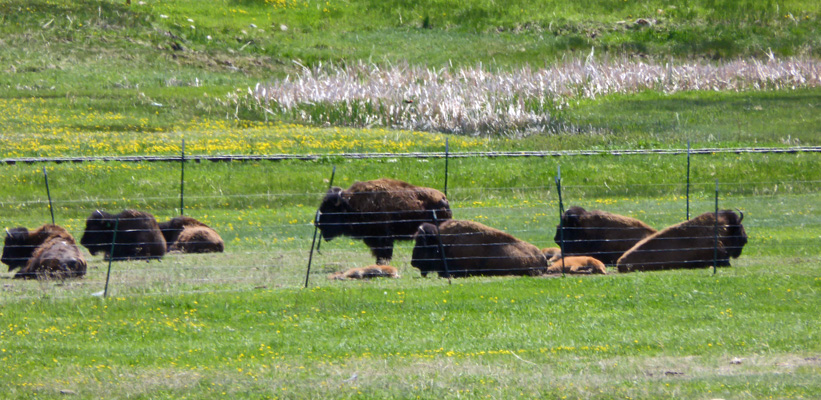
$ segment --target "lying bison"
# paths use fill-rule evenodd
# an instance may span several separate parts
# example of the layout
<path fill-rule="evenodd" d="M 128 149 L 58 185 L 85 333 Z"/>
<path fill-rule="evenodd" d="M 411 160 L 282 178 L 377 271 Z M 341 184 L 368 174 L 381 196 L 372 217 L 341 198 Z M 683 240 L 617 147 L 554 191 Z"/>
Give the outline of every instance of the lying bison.
<path fill-rule="evenodd" d="M 52 278 L 61 279 L 84 276 L 86 272 L 86 262 L 76 245 L 74 238 L 62 227 L 50 223 L 31 231 L 23 227 L 14 228 L 7 231 L 2 257 L 2 262 L 9 265 L 9 271 L 20 268 L 14 278 L 34 278 L 45 279 Z"/>
<path fill-rule="evenodd" d="M 185 253 L 193 253 L 224 252 L 224 242 L 216 231 L 211 228 L 207 225 L 193 218 L 185 216 L 179 216 L 158 224 L 164 238 L 167 244 L 167 251 L 179 251 Z"/>
<path fill-rule="evenodd" d="M 328 275 L 328 279 L 335 280 L 366 279 L 370 279 L 383 277 L 388 278 L 397 278 L 399 277 L 397 268 L 385 265 L 371 265 L 373 266 L 352 268 L 342 272 L 338 272 Z"/>
<path fill-rule="evenodd" d="M 606 268 L 604 263 L 592 257 L 586 256 L 572 256 L 561 258 L 559 255 L 559 258 L 555 259 L 547 269 L 546 274 L 558 274 L 562 273 L 569 274 L 606 274 Z"/>
<path fill-rule="evenodd" d="M 73 237 L 63 228 L 57 225 L 49 224 L 45 224 L 30 232 L 26 227 L 19 227 L 6 230 L 5 243 L 2 256 L 1 261 L 9 266 L 9 271 L 16 269 L 25 267 L 31 257 L 37 248 L 44 243 L 51 237 L 63 237 L 74 241 Z"/>
<path fill-rule="evenodd" d="M 619 257 L 628 250 L 640 240 L 656 232 L 657 231 L 640 220 L 620 215 L 597 210 L 588 211 L 581 207 L 571 207 L 563 214 L 554 239 L 556 243 L 561 245 L 563 240 L 563 251 L 566 256 L 584 255 L 593 257 L 607 264 L 615 265 Z"/>
<path fill-rule="evenodd" d="M 620 258 L 617 264 L 619 272 L 648 271 L 653 270 L 708 267 L 713 265 L 717 247 L 717 266 L 730 266 L 729 258 L 738 258 L 748 239 L 742 223 L 744 213 L 737 214 L 731 210 L 721 210 L 718 214 L 718 243 L 715 242 L 716 213 L 706 213 L 687 221 L 669 227 L 640 241 Z"/>
<path fill-rule="evenodd" d="M 438 226 L 425 222 L 419 227 L 415 236 L 416 241 L 413 253 L 411 265 L 419 269 L 423 277 L 432 272 L 436 272 L 442 277 L 452 276 L 461 277 L 480 275 L 539 275 L 545 272 L 547 264 L 545 256 L 540 249 L 533 245 L 518 239 L 509 234 L 474 221 L 448 220 Z M 440 241 L 445 254 L 446 270 L 440 250 Z"/>
<path fill-rule="evenodd" d="M 143 212 L 132 210 L 125 210 L 115 215 L 97 210 L 87 220 L 84 234 L 80 242 L 93 255 L 101 252 L 105 254 L 105 259 L 119 260 L 130 259 L 160 259 L 166 252 L 166 242 L 153 215 Z M 112 241 L 117 241 L 115 242 L 112 254 Z M 117 228 L 115 238 L 115 224 Z"/>
<path fill-rule="evenodd" d="M 31 258 L 26 265 L 13 277 L 16 279 L 62 279 L 82 277 L 86 274 L 87 264 L 73 238 L 67 238 L 60 236 L 52 236 L 46 240 L 43 244 L 36 248 Z"/>
<path fill-rule="evenodd" d="M 438 190 L 415 186 L 408 183 L 383 177 L 382 179 L 355 183 L 345 190 L 338 187 L 331 188 L 320 205 L 316 225 L 327 242 L 338 236 L 348 236 L 363 240 L 376 258 L 377 265 L 388 264 L 392 257 L 394 240 L 411 240 L 420 223 L 433 221 L 433 211 L 439 221 L 453 218 L 446 196 Z"/>

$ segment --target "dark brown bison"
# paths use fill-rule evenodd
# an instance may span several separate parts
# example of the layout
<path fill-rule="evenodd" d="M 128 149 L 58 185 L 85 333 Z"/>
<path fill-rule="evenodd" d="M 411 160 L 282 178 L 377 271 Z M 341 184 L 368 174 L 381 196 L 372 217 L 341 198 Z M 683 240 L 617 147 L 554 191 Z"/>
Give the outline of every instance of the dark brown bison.
<path fill-rule="evenodd" d="M 372 265 L 372 266 L 353 268 L 347 270 L 343 272 L 338 272 L 328 275 L 328 279 L 337 280 L 362 279 L 368 279 L 384 277 L 389 278 L 397 278 L 399 277 L 397 268 L 385 265 Z"/>
<path fill-rule="evenodd" d="M 97 210 L 87 219 L 85 230 L 80 242 L 93 255 L 101 252 L 105 254 L 105 259 L 119 260 L 132 259 L 160 259 L 166 252 L 166 242 L 153 215 L 143 212 L 132 210 L 125 210 L 115 215 Z M 112 240 L 116 242 L 112 255 Z M 114 237 L 115 225 L 117 226 L 116 237 Z"/>
<path fill-rule="evenodd" d="M 68 239 L 74 242 L 72 235 L 68 233 L 65 229 L 57 225 L 49 224 L 45 224 L 30 232 L 26 227 L 19 227 L 6 230 L 5 243 L 2 256 L 1 261 L 9 266 L 9 271 L 19 268 L 25 267 L 37 248 L 44 243 L 50 238 L 55 237 L 60 237 Z"/>
<path fill-rule="evenodd" d="M 433 211 L 439 221 L 453 218 L 446 196 L 438 190 L 415 186 L 408 183 L 383 177 L 382 179 L 355 183 L 345 190 L 338 187 L 330 188 L 319 208 L 319 213 L 315 222 L 327 241 L 339 236 L 348 236 L 360 239 L 370 248 L 379 265 L 388 264 L 392 257 L 394 240 L 411 240 L 419 225 L 424 222 L 433 222 Z"/>
<path fill-rule="evenodd" d="M 158 224 L 161 231 L 166 241 L 168 251 L 179 251 L 185 253 L 193 253 L 224 252 L 224 242 L 216 231 L 211 228 L 207 225 L 193 218 L 185 216 L 179 216 Z"/>
<path fill-rule="evenodd" d="M 604 263 L 592 257 L 584 256 L 571 256 L 562 258 L 559 256 L 547 269 L 547 274 L 559 274 L 563 273 L 568 274 L 606 274 L 606 268 Z"/>
<path fill-rule="evenodd" d="M 448 271 L 452 277 L 462 277 L 480 275 L 539 275 L 545 272 L 547 264 L 545 256 L 540 249 L 509 234 L 474 221 L 448 220 L 438 226 L 424 222 L 417 230 L 411 265 L 419 269 L 424 277 L 430 272 L 437 272 L 440 277 L 447 277 Z M 444 250 L 447 272 L 443 263 L 439 246 L 439 237 Z"/>
<path fill-rule="evenodd" d="M 73 238 L 61 236 L 51 236 L 42 244 L 36 248 L 32 256 L 27 263 L 14 277 L 16 279 L 62 279 L 82 277 L 86 274 L 87 264 Z"/>
<path fill-rule="evenodd" d="M 620 258 L 617 264 L 619 272 L 648 271 L 653 270 L 708 267 L 713 265 L 716 244 L 715 235 L 716 218 L 714 213 L 710 212 L 667 228 L 640 241 Z M 720 210 L 718 214 L 718 237 L 717 266 L 730 266 L 729 258 L 738 258 L 748 239 L 742 223 L 744 213 L 737 214 L 731 210 Z"/>
<path fill-rule="evenodd" d="M 628 250 L 640 240 L 656 232 L 657 231 L 640 220 L 620 215 L 597 210 L 588 211 L 580 207 L 570 207 L 562 216 L 561 222 L 558 226 L 554 241 L 559 245 L 564 241 L 563 251 L 566 256 L 580 255 L 591 256 L 607 264 L 614 265 L 622 254 Z"/>

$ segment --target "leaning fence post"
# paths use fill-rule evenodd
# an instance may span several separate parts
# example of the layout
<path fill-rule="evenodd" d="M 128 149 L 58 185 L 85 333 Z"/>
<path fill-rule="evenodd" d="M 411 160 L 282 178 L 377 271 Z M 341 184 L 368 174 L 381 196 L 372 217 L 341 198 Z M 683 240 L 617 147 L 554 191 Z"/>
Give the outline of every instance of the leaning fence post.
<path fill-rule="evenodd" d="M 445 172 L 444 189 L 444 193 L 447 198 L 448 188 L 448 177 L 449 155 L 449 138 L 446 138 L 445 155 Z"/>
<path fill-rule="evenodd" d="M 563 216 L 564 210 L 562 197 L 561 184 L 561 171 L 560 164 L 557 168 L 557 175 L 555 178 L 559 200 L 559 223 L 560 251 L 562 269 L 562 273 L 563 277 L 565 273 L 565 263 L 564 259 L 565 255 L 564 230 L 563 223 Z"/>
<path fill-rule="evenodd" d="M 56 224 L 55 223 L 55 220 L 53 208 L 52 201 L 50 194 L 50 190 L 48 180 L 48 176 L 45 165 L 43 168 L 43 172 L 45 179 L 45 183 L 47 194 L 49 205 L 49 210 L 51 215 L 52 225 Z"/>
<path fill-rule="evenodd" d="M 319 220 L 321 215 L 321 213 L 318 209 L 315 215 L 315 230 L 313 236 L 311 248 L 309 255 L 308 265 L 307 267 L 304 288 L 308 287 L 312 258 L 316 241 L 318 229 Z"/>
<path fill-rule="evenodd" d="M 713 268 L 713 272 L 715 276 L 717 269 L 718 245 L 718 202 L 719 188 L 718 179 L 716 179 L 715 184 L 715 196 L 714 233 L 714 249 Z"/>
<path fill-rule="evenodd" d="M 103 296 L 106 299 L 108 291 L 110 276 L 111 268 L 114 257 L 114 252 L 119 221 L 119 216 L 115 221 L 114 229 L 112 238 L 111 249 L 109 255 L 109 260 L 105 286 Z"/>
<path fill-rule="evenodd" d="M 689 139 L 687 145 L 687 160 L 686 183 L 686 220 L 690 220 L 690 198 L 689 194 L 690 190 L 690 183 L 691 147 Z"/>
<path fill-rule="evenodd" d="M 334 165 L 332 170 L 332 174 L 329 182 L 328 189 L 329 191 L 332 187 L 335 175 L 336 166 Z M 320 230 L 319 235 L 319 242 L 317 242 L 316 248 L 316 252 L 321 255 L 320 251 L 320 247 L 322 242 L 322 233 Z"/>
<path fill-rule="evenodd" d="M 181 163 L 180 196 L 180 215 L 184 215 L 184 177 L 185 167 L 184 169 L 185 161 L 185 141 L 183 137 L 182 141 L 181 152 Z"/>
<path fill-rule="evenodd" d="M 438 219 L 436 215 L 436 210 L 431 210 L 433 218 L 434 224 L 436 226 L 437 240 L 438 247 L 446 274 L 447 274 L 448 282 L 450 284 L 452 284 L 451 277 L 447 263 L 443 245 L 439 229 L 439 224 Z"/>

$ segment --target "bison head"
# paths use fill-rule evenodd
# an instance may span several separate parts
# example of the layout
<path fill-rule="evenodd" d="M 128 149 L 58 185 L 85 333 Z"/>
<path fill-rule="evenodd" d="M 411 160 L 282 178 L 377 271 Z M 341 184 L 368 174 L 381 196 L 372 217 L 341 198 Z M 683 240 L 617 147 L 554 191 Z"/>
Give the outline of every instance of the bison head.
<path fill-rule="evenodd" d="M 733 258 L 738 258 L 741 254 L 743 248 L 746 244 L 748 240 L 746 232 L 742 224 L 744 214 L 739 210 L 739 216 L 731 210 L 722 210 L 718 220 L 727 225 L 726 227 L 726 232 L 722 240 L 723 244 L 727 251 L 729 256 Z"/>
<path fill-rule="evenodd" d="M 9 266 L 9 271 L 18 268 L 24 267 L 29 259 L 32 255 L 35 249 L 28 243 L 29 237 L 29 231 L 24 227 L 17 227 L 19 228 L 6 229 L 5 245 L 4 246 L 1 261 Z"/>
<path fill-rule="evenodd" d="M 582 207 L 574 206 L 565 211 L 557 228 L 554 238 L 555 243 L 560 244 L 564 243 L 562 250 L 565 253 L 572 253 L 583 252 L 585 249 L 576 249 L 577 244 L 582 238 L 579 237 L 581 231 L 581 217 L 588 212 Z"/>
<path fill-rule="evenodd" d="M 353 211 L 347 199 L 343 195 L 343 190 L 338 187 L 333 187 L 328 191 L 319 208 L 319 213 L 316 218 L 315 223 L 318 229 L 322 232 L 322 236 L 328 241 L 338 236 L 349 234 L 348 233 L 350 226 L 347 213 Z"/>
<path fill-rule="evenodd" d="M 434 224 L 428 223 L 422 223 L 414 236 L 415 244 L 413 251 L 411 265 L 421 271 L 421 274 L 424 278 L 430 272 L 441 271 L 441 255 L 439 249 L 438 229 Z"/>
<path fill-rule="evenodd" d="M 115 217 L 103 211 L 97 210 L 87 219 L 84 233 L 80 241 L 81 245 L 87 248 L 92 255 L 96 255 L 97 253 L 110 251 L 111 245 L 113 241 L 113 234 L 115 226 Z"/>

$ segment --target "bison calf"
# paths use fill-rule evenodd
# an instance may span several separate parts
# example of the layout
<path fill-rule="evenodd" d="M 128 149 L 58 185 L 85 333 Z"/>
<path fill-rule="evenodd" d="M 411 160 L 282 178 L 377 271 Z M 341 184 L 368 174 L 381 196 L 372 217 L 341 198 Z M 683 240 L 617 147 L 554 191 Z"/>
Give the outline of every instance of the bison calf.
<path fill-rule="evenodd" d="M 392 257 L 395 240 L 411 240 L 420 223 L 433 221 L 434 211 L 438 220 L 452 219 L 452 213 L 445 195 L 439 191 L 431 188 L 421 187 L 393 179 L 383 178 L 381 179 L 355 183 L 345 190 L 338 187 L 330 188 L 319 208 L 319 213 L 315 222 L 327 242 L 338 236 L 348 236 L 363 240 L 376 258 L 377 265 L 388 264 Z"/>
<path fill-rule="evenodd" d="M 547 269 L 547 274 L 558 274 L 562 273 L 569 274 L 606 274 L 606 268 L 604 263 L 597 259 L 587 256 L 571 256 L 562 258 L 559 256 Z"/>
<path fill-rule="evenodd" d="M 558 244 L 563 244 L 563 251 L 565 255 L 584 255 L 591 256 L 607 264 L 614 265 L 622 254 L 628 250 L 640 240 L 656 232 L 656 230 L 639 220 L 629 217 L 597 210 L 588 211 L 581 207 L 570 207 L 562 216 L 554 240 Z"/>
<path fill-rule="evenodd" d="M 518 239 L 509 234 L 474 221 L 448 220 L 437 226 L 426 222 L 420 226 L 415 236 L 416 241 L 411 264 L 420 270 L 424 277 L 430 272 L 437 272 L 440 277 L 464 277 L 478 275 L 539 275 L 546 271 L 546 258 L 540 249 L 533 245 Z M 444 251 L 446 266 L 443 262 L 440 245 Z"/>
<path fill-rule="evenodd" d="M 718 266 L 730 266 L 729 258 L 738 258 L 748 239 L 742 223 L 744 213 L 737 214 L 731 210 L 720 210 L 717 222 L 715 213 L 706 213 L 687 221 L 669 227 L 640 241 L 618 260 L 618 272 L 648 271 L 654 270 L 709 267 L 713 265 L 715 256 Z M 718 229 L 717 234 L 718 242 L 716 242 L 716 224 Z"/>
<path fill-rule="evenodd" d="M 125 210 L 115 215 L 97 210 L 87 220 L 84 234 L 80 243 L 87 248 L 92 255 L 103 252 L 106 260 L 145 259 L 160 259 L 166 252 L 166 242 L 153 215 L 143 212 L 132 210 Z M 112 254 L 112 245 L 114 241 L 113 250 Z"/>
<path fill-rule="evenodd" d="M 179 216 L 158 224 L 160 229 L 167 244 L 167 251 L 179 251 L 185 253 L 193 253 L 224 252 L 224 242 L 218 233 L 207 225 L 193 218 L 185 216 Z"/>
<path fill-rule="evenodd" d="M 343 272 L 338 272 L 328 275 L 328 279 L 337 280 L 362 279 L 368 279 L 384 277 L 387 278 L 397 278 L 399 277 L 397 268 L 391 266 L 379 265 L 374 265 L 366 267 L 352 268 Z"/>

